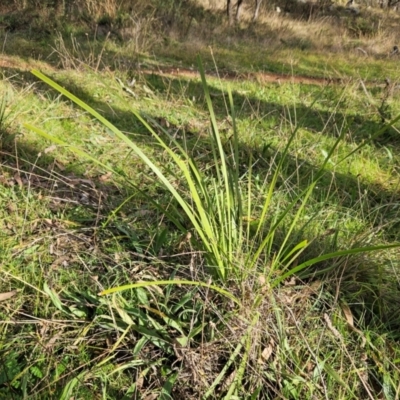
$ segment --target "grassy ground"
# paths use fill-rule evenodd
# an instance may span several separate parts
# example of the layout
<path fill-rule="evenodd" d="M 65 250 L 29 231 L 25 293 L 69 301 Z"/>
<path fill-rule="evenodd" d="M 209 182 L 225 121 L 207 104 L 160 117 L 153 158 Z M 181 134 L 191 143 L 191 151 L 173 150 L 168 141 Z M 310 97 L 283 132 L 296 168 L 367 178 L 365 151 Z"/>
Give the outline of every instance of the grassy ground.
<path fill-rule="evenodd" d="M 388 125 L 398 114 L 398 60 L 388 54 L 399 33 L 392 29 L 353 34 L 346 19 L 314 19 L 308 23 L 270 13 L 254 27 L 227 27 L 221 15 L 208 20 L 205 16 L 179 21 L 162 38 L 149 33 L 122 45 L 116 36 L 94 40 L 93 32 L 86 36 L 82 26 L 69 26 L 62 34 L 48 35 L 22 30 L 2 33 L 3 52 L 1 66 L 0 268 L 0 355 L 0 398 L 155 399 L 227 398 L 254 399 L 396 399 L 400 398 L 399 293 L 399 250 L 372 251 L 339 257 L 338 251 L 399 243 L 400 149 L 399 122 Z M 190 205 L 194 196 L 172 156 L 131 110 L 137 110 L 177 155 L 181 146 L 196 165 L 212 203 L 223 233 L 229 224 L 243 230 L 237 245 L 225 257 L 231 275 L 222 277 L 216 273 L 208 251 L 191 221 L 151 168 L 118 135 L 29 72 L 33 67 L 42 71 L 108 119 L 150 158 Z M 215 140 L 210 127 L 218 128 L 223 151 L 237 168 L 237 184 L 245 212 L 224 221 L 225 199 L 218 199 L 220 181 L 214 181 L 221 159 L 214 158 Z M 172 284 L 137 287 L 102 296 L 100 291 L 140 281 L 155 282 L 165 280 L 213 283 L 220 291 L 205 285 Z M 190 74 L 190 68 L 197 70 L 196 54 L 200 54 L 205 65 L 214 114 L 208 108 L 204 85 L 198 74 Z M 27 128 L 30 123 L 67 143 L 58 145 Z M 320 262 L 298 271 L 297 266 L 320 256 Z M 376 18 L 390 18 L 380 14 L 368 16 L 372 30 Z M 256 253 L 264 237 L 270 237 L 266 247 Z M 228 103 L 231 90 L 235 117 Z M 325 260 L 322 256 L 331 252 L 338 255 Z M 364 27 L 358 19 L 351 27 Z M 236 71 L 229 79 L 217 78 Z M 307 239 L 307 247 L 296 247 Z M 272 195 L 265 212 L 269 190 Z M 270 76 L 264 82 L 260 72 Z M 93 158 L 84 157 L 76 147 Z"/>

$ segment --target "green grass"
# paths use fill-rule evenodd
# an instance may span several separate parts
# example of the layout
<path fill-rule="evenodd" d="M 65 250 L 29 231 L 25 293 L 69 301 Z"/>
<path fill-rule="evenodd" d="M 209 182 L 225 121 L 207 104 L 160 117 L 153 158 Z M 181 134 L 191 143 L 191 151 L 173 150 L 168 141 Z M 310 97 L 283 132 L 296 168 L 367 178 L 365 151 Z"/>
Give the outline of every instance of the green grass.
<path fill-rule="evenodd" d="M 384 91 L 379 82 L 367 84 L 368 95 L 357 82 L 324 86 L 285 82 L 260 85 L 252 79 L 223 80 L 207 77 L 210 98 L 201 79 L 131 71 L 49 70 L 45 73 L 114 124 L 107 127 L 27 72 L 20 72 L 21 59 L 10 55 L 15 67 L 4 68 L 0 91 L 5 109 L 1 116 L 0 225 L 1 293 L 12 293 L 0 302 L 0 351 L 3 364 L 0 368 L 0 397 L 27 398 L 177 398 L 281 398 L 397 399 L 400 391 L 400 361 L 398 303 L 399 249 L 352 254 L 342 253 L 359 247 L 394 246 L 399 242 L 399 123 L 385 129 L 379 107 Z M 280 49 L 271 54 L 245 47 L 247 38 L 230 49 L 214 46 L 213 52 L 219 69 L 260 70 L 308 75 L 377 78 L 383 65 L 390 74 L 397 74 L 396 60 L 356 60 L 351 57 L 322 57 L 320 52 Z M 186 43 L 171 43 L 155 57 L 136 56 L 151 66 L 193 64 L 195 51 L 183 53 Z M 112 41 L 101 63 L 114 63 L 129 56 Z M 115 77 L 125 80 L 135 77 L 134 96 L 122 90 Z M 386 101 L 393 119 L 398 115 L 399 102 L 395 95 Z M 27 128 L 35 126 L 58 140 L 57 145 Z M 204 48 L 197 47 L 210 69 L 214 61 Z M 144 164 L 136 146 L 154 163 Z M 175 189 L 183 201 L 170 195 Z M 201 231 L 208 224 L 211 233 Z"/>

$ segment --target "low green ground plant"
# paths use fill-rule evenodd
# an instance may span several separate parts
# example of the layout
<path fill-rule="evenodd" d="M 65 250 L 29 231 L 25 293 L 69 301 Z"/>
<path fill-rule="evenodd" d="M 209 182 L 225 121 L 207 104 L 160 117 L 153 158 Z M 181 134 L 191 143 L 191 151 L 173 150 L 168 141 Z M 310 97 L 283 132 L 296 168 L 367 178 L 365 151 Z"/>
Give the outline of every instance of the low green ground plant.
<path fill-rule="evenodd" d="M 20 30 L 17 17 L 0 35 L 2 39 L 0 128 L 1 146 L 0 183 L 0 359 L 0 397 L 18 398 L 253 399 L 286 398 L 397 399 L 400 392 L 398 316 L 399 222 L 399 139 L 396 55 L 390 54 L 396 41 L 396 14 L 366 13 L 357 21 L 351 16 L 320 20 L 314 15 L 306 24 L 290 15 L 264 14 L 257 24 L 242 23 L 228 28 L 223 14 L 198 7 L 177 10 L 175 2 L 159 2 L 163 9 L 148 7 L 148 1 L 133 13 L 108 13 L 85 25 L 77 20 L 55 25 L 59 33 L 42 32 L 34 27 L 47 25 L 43 14 L 27 19 L 27 32 Z M 380 20 L 371 32 L 349 32 L 349 28 Z M 197 68 L 198 53 L 206 66 Z M 348 29 L 343 22 L 355 20 Z"/>
<path fill-rule="evenodd" d="M 182 266 L 171 264 L 175 272 L 167 279 L 152 279 L 106 288 L 100 292 L 100 296 L 114 295 L 90 300 L 115 310 L 123 322 L 123 326 L 111 325 L 122 334 L 113 347 L 115 352 L 132 330 L 137 333 L 143 343 L 149 341 L 167 355 L 172 353 L 179 354 L 173 342 L 184 352 L 196 346 L 200 336 L 203 344 L 225 333 L 228 326 L 241 325 L 230 348 L 217 376 L 204 378 L 198 392 L 204 397 L 251 398 L 269 397 L 279 387 L 284 396 L 292 398 L 311 398 L 309 393 L 329 394 L 337 386 L 346 398 L 358 398 L 363 392 L 373 399 L 370 383 L 357 372 L 358 383 L 350 383 L 338 374 L 326 359 L 322 359 L 309 348 L 309 356 L 316 364 L 311 368 L 316 379 L 311 390 L 306 378 L 301 378 L 304 360 L 303 356 L 295 356 L 291 379 L 277 378 L 254 365 L 256 355 L 267 360 L 271 356 L 266 353 L 279 351 L 276 342 L 285 338 L 281 292 L 280 286 L 293 285 L 299 279 L 311 279 L 310 284 L 320 277 L 333 276 L 339 270 L 346 274 L 361 254 L 399 248 L 399 243 L 377 243 L 360 237 L 344 249 L 337 234 L 328 232 L 322 235 L 335 235 L 335 241 L 328 251 L 319 248 L 316 252 L 312 235 L 332 193 L 324 193 L 325 201 L 315 205 L 315 189 L 329 174 L 328 164 L 333 164 L 337 167 L 348 159 L 357 155 L 370 143 L 390 128 L 387 124 L 366 140 L 333 160 L 338 148 L 344 141 L 345 129 L 341 131 L 330 149 L 324 153 L 321 165 L 300 187 L 290 187 L 290 194 L 283 197 L 280 180 L 288 163 L 288 155 L 302 125 L 302 120 L 293 125 L 287 142 L 257 185 L 255 183 L 254 160 L 241 158 L 239 132 L 232 92 L 228 90 L 226 96 L 228 112 L 232 128 L 231 138 L 226 143 L 222 138 L 204 72 L 200 64 L 202 83 L 210 122 L 208 143 L 211 156 L 206 164 L 195 159 L 187 149 L 187 143 L 178 141 L 157 122 L 133 109 L 132 113 L 147 130 L 158 149 L 157 153 L 146 153 L 137 143 L 84 102 L 38 71 L 33 71 L 36 76 L 81 107 L 94 117 L 137 156 L 153 175 L 152 180 L 171 196 L 166 206 L 156 198 L 149 196 L 113 164 L 100 161 L 87 152 L 45 132 L 31 125 L 26 126 L 48 140 L 73 152 L 75 156 L 84 158 L 125 181 L 170 222 L 197 256 L 196 264 L 191 266 L 192 279 L 177 279 L 175 274 L 181 274 Z M 185 318 L 181 319 L 179 310 L 186 314 L 188 302 L 193 305 L 193 294 L 200 289 L 213 292 L 211 299 L 200 307 L 189 331 Z M 187 389 L 178 383 L 184 370 L 175 371 L 164 364 L 165 381 L 160 397 Z M 214 311 L 217 304 L 228 311 L 220 313 L 216 337 L 204 323 L 204 315 Z M 196 288 L 188 291 L 183 304 L 179 303 L 171 307 L 164 301 L 182 285 Z M 45 290 L 60 311 L 80 314 L 80 310 L 67 309 L 55 293 L 46 285 Z M 362 337 L 363 348 L 368 340 L 354 325 L 350 309 L 345 305 L 341 305 L 347 324 Z M 262 321 L 271 318 L 277 326 L 272 340 L 262 328 Z M 323 317 L 333 336 L 342 341 L 342 336 L 326 312 Z M 74 378 L 63 392 L 63 398 L 70 396 L 79 379 Z M 122 205 L 104 222 L 103 229 L 111 224 Z M 286 357 L 294 357 L 293 350 L 288 348 L 281 355 L 280 363 Z M 158 153 L 165 154 L 166 169 L 158 162 Z M 329 388 L 317 389 L 325 381 L 329 382 Z M 143 366 L 132 356 L 132 365 Z M 396 384 L 392 381 L 390 391 L 396 390 Z M 249 167 L 242 172 L 240 167 L 243 163 Z M 201 311 L 203 315 L 202 323 L 197 319 Z M 147 309 L 150 313 L 141 313 L 140 308 Z M 313 290 L 308 294 L 298 294 L 313 297 Z M 348 361 L 354 363 L 351 356 L 347 353 Z M 156 295 L 156 299 L 157 309 L 152 305 Z M 158 314 L 158 320 L 149 314 Z M 290 185 L 287 178 L 283 185 Z"/>

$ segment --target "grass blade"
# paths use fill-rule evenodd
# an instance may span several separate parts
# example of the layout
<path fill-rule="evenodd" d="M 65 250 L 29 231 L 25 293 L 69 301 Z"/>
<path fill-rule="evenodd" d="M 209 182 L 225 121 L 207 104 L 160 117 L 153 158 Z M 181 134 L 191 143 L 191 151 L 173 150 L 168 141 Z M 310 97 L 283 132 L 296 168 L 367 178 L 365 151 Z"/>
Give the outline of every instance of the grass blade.
<path fill-rule="evenodd" d="M 120 286 L 113 288 L 104 290 L 98 294 L 101 296 L 123 291 L 135 288 L 147 287 L 151 286 L 176 285 L 191 285 L 204 287 L 210 289 L 212 289 L 217 292 L 233 301 L 238 305 L 240 305 L 239 300 L 229 292 L 215 285 L 214 285 L 199 281 L 197 282 L 193 281 L 181 280 L 159 280 L 161 281 L 138 282 L 137 283 Z"/>

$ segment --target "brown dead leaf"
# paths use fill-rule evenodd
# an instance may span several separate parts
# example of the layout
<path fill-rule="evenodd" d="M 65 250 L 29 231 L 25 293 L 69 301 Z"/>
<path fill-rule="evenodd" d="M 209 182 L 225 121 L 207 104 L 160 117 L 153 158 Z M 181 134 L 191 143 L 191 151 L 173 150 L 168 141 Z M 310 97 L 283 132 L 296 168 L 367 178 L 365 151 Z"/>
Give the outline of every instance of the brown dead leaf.
<path fill-rule="evenodd" d="M 40 328 L 39 333 L 40 337 L 43 337 L 48 334 L 47 333 L 49 326 L 49 324 L 44 320 L 40 322 Z"/>
<path fill-rule="evenodd" d="M 16 205 L 15 204 L 15 203 L 10 202 L 9 204 L 8 202 L 7 208 L 9 213 L 13 213 L 17 211 L 18 209 Z"/>
<path fill-rule="evenodd" d="M 139 391 L 142 389 L 144 382 L 144 377 L 141 373 L 138 378 L 136 380 L 136 386 Z"/>
<path fill-rule="evenodd" d="M 169 128 L 170 126 L 170 124 L 168 120 L 164 118 L 160 118 L 159 122 L 162 127 L 165 128 Z"/>
<path fill-rule="evenodd" d="M 309 373 L 313 372 L 315 368 L 316 365 L 311 361 L 309 361 L 306 365 L 306 371 Z"/>
<path fill-rule="evenodd" d="M 154 393 L 152 394 L 146 395 L 144 398 L 144 400 L 156 400 L 158 398 L 158 394 Z"/>
<path fill-rule="evenodd" d="M 294 276 L 292 276 L 290 280 L 288 280 L 284 281 L 284 285 L 287 286 L 295 286 L 296 284 L 296 280 Z"/>
<path fill-rule="evenodd" d="M 347 322 L 349 326 L 353 329 L 354 329 L 354 321 L 353 316 L 349 307 L 345 304 L 341 304 L 341 307 L 344 314 Z"/>
<path fill-rule="evenodd" d="M 8 292 L 0 293 L 0 302 L 3 301 L 7 300 L 13 297 L 17 292 L 16 290 Z"/>
<path fill-rule="evenodd" d="M 62 162 L 56 160 L 55 159 L 54 164 L 60 171 L 65 171 L 66 167 L 65 166 Z"/>
<path fill-rule="evenodd" d="M 272 340 L 265 349 L 262 351 L 261 358 L 259 361 L 260 363 L 268 361 L 273 352 Z"/>
<path fill-rule="evenodd" d="M 178 249 L 181 250 L 186 244 L 190 242 L 191 238 L 191 236 L 192 236 L 190 232 L 187 232 L 187 233 L 183 239 L 181 241 L 178 246 Z"/>
<path fill-rule="evenodd" d="M 161 287 L 157 285 L 153 285 L 155 286 L 151 286 L 150 285 L 149 290 L 151 290 L 158 293 L 160 295 L 164 295 L 163 291 Z"/>
<path fill-rule="evenodd" d="M 56 269 L 60 266 L 66 267 L 70 264 L 68 263 L 69 259 L 69 256 L 62 256 L 58 258 L 51 264 L 50 268 L 52 269 Z"/>
<path fill-rule="evenodd" d="M 298 296 L 295 292 L 291 291 L 288 291 L 282 296 L 282 300 L 284 304 L 290 305 L 290 304 L 294 303 Z"/>
<path fill-rule="evenodd" d="M 333 228 L 329 228 L 331 229 L 327 229 L 322 235 L 322 237 L 330 236 L 331 235 L 335 234 L 337 230 Z"/>
<path fill-rule="evenodd" d="M 314 292 L 318 292 L 320 289 L 322 285 L 322 282 L 319 280 L 315 280 L 317 281 L 312 282 L 310 286 L 310 289 Z"/>
<path fill-rule="evenodd" d="M 222 386 L 222 390 L 224 391 L 228 389 L 232 384 L 236 376 L 237 372 L 235 369 L 226 379 Z"/>
<path fill-rule="evenodd" d="M 48 227 L 52 227 L 53 225 L 53 221 L 51 219 L 45 218 L 44 217 L 43 221 Z"/>
<path fill-rule="evenodd" d="M 258 278 L 258 280 L 261 286 L 261 293 L 265 294 L 268 290 L 269 292 L 270 287 L 269 283 L 265 276 L 266 275 L 260 274 Z"/>
<path fill-rule="evenodd" d="M 52 145 L 48 147 L 44 150 L 45 155 L 46 154 L 53 152 L 55 149 L 56 151 L 57 146 L 56 145 Z"/>
<path fill-rule="evenodd" d="M 364 347 L 366 343 L 366 339 L 364 334 L 361 330 L 357 329 L 354 325 L 354 319 L 351 311 L 348 305 L 343 303 L 340 305 L 345 316 L 349 328 L 360 335 L 362 340 L 361 346 L 362 348 Z"/>
<path fill-rule="evenodd" d="M 54 336 L 44 345 L 45 349 L 47 349 L 48 350 L 53 348 L 57 341 L 62 338 L 62 333 L 59 333 Z"/>
<path fill-rule="evenodd" d="M 100 176 L 99 180 L 105 182 L 109 181 L 112 175 L 112 172 L 108 171 L 110 172 L 108 172 L 105 174 Z"/>
<path fill-rule="evenodd" d="M 14 179 L 17 183 L 19 187 L 22 187 L 23 185 L 22 179 L 21 178 L 18 172 L 14 174 Z"/>

